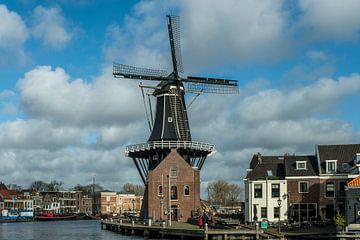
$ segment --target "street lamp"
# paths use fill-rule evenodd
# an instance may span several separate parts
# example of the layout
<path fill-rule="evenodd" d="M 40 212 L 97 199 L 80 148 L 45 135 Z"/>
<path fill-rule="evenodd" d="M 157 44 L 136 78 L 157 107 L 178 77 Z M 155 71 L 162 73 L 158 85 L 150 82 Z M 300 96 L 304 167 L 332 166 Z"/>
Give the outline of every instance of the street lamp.
<path fill-rule="evenodd" d="M 282 201 L 280 198 L 277 200 L 279 212 L 279 220 L 278 231 L 280 234 L 281 230 L 281 225 L 280 221 L 281 213 L 281 205 Z"/>

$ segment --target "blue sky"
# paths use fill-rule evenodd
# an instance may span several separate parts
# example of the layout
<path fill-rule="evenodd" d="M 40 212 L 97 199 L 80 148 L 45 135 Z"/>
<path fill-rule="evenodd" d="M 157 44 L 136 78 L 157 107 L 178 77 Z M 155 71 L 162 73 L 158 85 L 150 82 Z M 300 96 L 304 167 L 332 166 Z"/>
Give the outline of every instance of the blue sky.
<path fill-rule="evenodd" d="M 149 138 L 140 90 L 136 81 L 113 78 L 111 73 L 113 61 L 137 66 L 171 70 L 165 14 L 176 14 L 181 16 L 181 43 L 185 74 L 235 79 L 239 80 L 240 94 L 235 96 L 203 95 L 195 101 L 190 110 L 191 129 L 194 140 L 216 144 L 217 153 L 207 159 L 202 172 L 202 188 L 210 181 L 221 179 L 240 184 L 253 153 L 260 152 L 264 155 L 280 155 L 286 153 L 313 154 L 315 144 L 359 143 L 359 124 L 360 85 L 360 3 L 356 1 L 315 0 L 269 1 L 232 0 L 220 1 L 158 1 L 73 1 L 69 0 L 47 1 L 0 1 L 0 165 L 0 181 L 17 183 L 26 187 L 29 182 L 36 180 L 63 180 L 66 187 L 90 183 L 94 174 L 104 186 L 117 190 L 126 182 L 141 183 L 132 161 L 124 157 L 123 151 L 126 144 L 144 142 Z M 194 96 L 188 95 L 188 101 Z"/>

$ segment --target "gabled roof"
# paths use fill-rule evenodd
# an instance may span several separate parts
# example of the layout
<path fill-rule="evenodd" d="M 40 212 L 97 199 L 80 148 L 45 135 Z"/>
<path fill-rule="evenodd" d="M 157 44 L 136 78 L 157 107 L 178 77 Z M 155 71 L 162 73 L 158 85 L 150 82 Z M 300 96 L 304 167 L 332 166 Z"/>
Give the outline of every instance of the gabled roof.
<path fill-rule="evenodd" d="M 360 144 L 344 144 L 340 145 L 318 145 L 317 148 L 318 152 L 318 156 L 317 156 L 320 162 L 321 173 L 325 173 L 326 171 L 326 160 L 337 160 L 337 165 L 338 173 L 349 173 L 351 167 L 354 166 L 354 160 L 356 153 L 360 153 Z"/>
<path fill-rule="evenodd" d="M 349 187 L 360 187 L 360 176 L 359 176 L 354 179 L 348 182 L 347 185 Z"/>
<path fill-rule="evenodd" d="M 318 174 L 318 169 L 316 159 L 314 155 L 310 155 L 308 156 L 285 156 L 285 170 L 286 176 L 317 176 Z M 306 169 L 296 169 L 296 162 L 298 161 L 305 161 L 306 163 Z"/>
<path fill-rule="evenodd" d="M 282 156 L 260 156 L 260 158 L 256 165 L 255 166 L 255 162 L 252 162 L 253 167 L 251 171 L 247 173 L 246 179 L 250 180 L 265 179 L 284 179 L 285 175 L 285 173 L 284 160 Z M 254 155 L 253 159 L 258 157 L 259 156 Z"/>
<path fill-rule="evenodd" d="M 10 200 L 12 200 L 12 196 L 17 194 L 11 194 L 13 193 L 8 190 L 4 189 L 0 189 L 0 195 L 1 195 L 3 199 Z"/>

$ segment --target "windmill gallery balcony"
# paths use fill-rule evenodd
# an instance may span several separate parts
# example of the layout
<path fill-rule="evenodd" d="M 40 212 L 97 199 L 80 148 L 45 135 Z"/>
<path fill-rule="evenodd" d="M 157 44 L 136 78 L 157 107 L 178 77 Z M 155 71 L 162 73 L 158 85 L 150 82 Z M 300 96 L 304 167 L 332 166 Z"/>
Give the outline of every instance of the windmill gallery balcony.
<path fill-rule="evenodd" d="M 215 151 L 214 145 L 212 144 L 189 141 L 150 141 L 145 143 L 130 145 L 126 147 L 125 151 L 125 155 L 132 158 L 137 168 L 144 183 L 146 183 L 148 174 L 148 170 L 152 170 L 170 153 L 171 149 L 176 149 L 178 153 L 182 155 L 189 165 L 200 170 L 201 170 L 207 155 Z"/>
<path fill-rule="evenodd" d="M 154 141 L 150 142 L 126 146 L 125 154 L 130 157 L 139 153 L 144 151 L 148 151 L 160 149 L 169 149 L 174 148 L 178 149 L 202 151 L 210 153 L 214 151 L 214 144 L 203 143 L 190 141 Z"/>

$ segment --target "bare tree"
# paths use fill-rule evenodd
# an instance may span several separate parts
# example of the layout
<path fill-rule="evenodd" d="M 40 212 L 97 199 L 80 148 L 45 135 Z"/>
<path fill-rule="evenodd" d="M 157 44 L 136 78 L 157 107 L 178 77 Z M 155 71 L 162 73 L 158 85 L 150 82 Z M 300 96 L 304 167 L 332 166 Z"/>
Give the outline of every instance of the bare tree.
<path fill-rule="evenodd" d="M 63 182 L 54 180 L 52 181 L 48 184 L 48 191 L 58 191 L 62 189 Z"/>
<path fill-rule="evenodd" d="M 240 200 L 240 196 L 241 190 L 240 186 L 235 184 L 229 184 L 228 187 L 229 192 L 228 193 L 228 199 L 231 203 L 232 207 L 234 206 L 234 203 L 238 202 Z"/>
<path fill-rule="evenodd" d="M 9 189 L 16 190 L 17 191 L 21 191 L 22 190 L 22 186 L 21 186 L 17 184 L 8 184 L 5 186 Z"/>
<path fill-rule="evenodd" d="M 226 205 L 227 196 L 228 192 L 228 185 L 229 185 L 226 181 L 220 180 L 217 181 L 209 183 L 207 188 L 208 196 L 208 200 L 209 200 L 211 204 L 218 205 Z"/>
<path fill-rule="evenodd" d="M 93 185 L 93 184 L 84 185 L 78 184 L 73 188 L 76 191 L 82 191 L 84 195 L 92 196 L 93 192 L 93 189 L 95 192 L 99 192 L 103 190 L 103 187 L 101 185 L 97 184 Z"/>
<path fill-rule="evenodd" d="M 214 205 L 233 206 L 234 203 L 239 201 L 241 190 L 240 186 L 235 184 L 229 184 L 228 182 L 221 180 L 217 180 L 219 181 L 210 182 L 208 185 L 207 189 L 208 195 L 208 199 L 210 203 Z"/>
<path fill-rule="evenodd" d="M 128 193 L 135 194 L 136 196 L 140 196 L 144 194 L 145 188 L 143 185 L 138 185 L 130 183 L 127 183 L 123 185 L 122 190 L 123 192 Z"/>
<path fill-rule="evenodd" d="M 40 181 L 36 181 L 32 182 L 30 186 L 29 185 L 29 189 L 31 189 L 37 191 L 48 191 L 48 184 L 46 182 L 39 180 Z"/>

